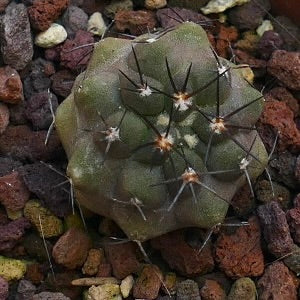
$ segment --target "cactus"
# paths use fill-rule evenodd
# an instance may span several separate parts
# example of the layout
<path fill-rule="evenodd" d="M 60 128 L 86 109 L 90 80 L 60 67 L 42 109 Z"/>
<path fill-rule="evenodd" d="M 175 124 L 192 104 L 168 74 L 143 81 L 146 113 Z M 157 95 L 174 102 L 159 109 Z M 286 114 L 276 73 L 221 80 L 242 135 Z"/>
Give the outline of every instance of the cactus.
<path fill-rule="evenodd" d="M 253 180 L 265 169 L 268 155 L 254 127 L 262 109 L 264 97 L 243 78 L 243 69 L 216 55 L 212 49 L 202 27 L 191 22 L 186 22 L 159 35 L 144 35 L 133 41 L 113 38 L 106 38 L 95 45 L 93 54 L 86 71 L 77 77 L 72 92 L 56 111 L 56 127 L 69 160 L 67 172 L 72 181 L 77 199 L 83 205 L 94 212 L 112 219 L 124 230 L 130 240 L 143 241 L 176 229 L 193 226 L 207 229 L 223 221 L 233 196 L 239 187 L 247 181 Z"/>

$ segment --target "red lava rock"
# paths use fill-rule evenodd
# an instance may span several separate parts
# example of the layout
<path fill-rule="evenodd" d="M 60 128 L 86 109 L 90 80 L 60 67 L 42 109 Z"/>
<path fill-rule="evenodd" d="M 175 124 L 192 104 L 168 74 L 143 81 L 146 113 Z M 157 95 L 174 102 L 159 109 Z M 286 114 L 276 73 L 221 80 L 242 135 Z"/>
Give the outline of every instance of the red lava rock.
<path fill-rule="evenodd" d="M 44 275 L 41 270 L 41 265 L 37 263 L 31 263 L 33 264 L 28 264 L 26 270 L 25 278 L 32 282 L 32 283 L 36 284 L 40 284 L 44 279 Z"/>
<path fill-rule="evenodd" d="M 88 254 L 88 252 L 91 247 L 91 241 L 87 234 L 81 230 L 76 228 L 71 228 L 60 237 L 54 246 L 52 251 L 52 255 L 56 263 L 60 264 L 64 266 L 69 269 L 75 269 L 82 266 L 84 263 Z"/>
<path fill-rule="evenodd" d="M 291 237 L 288 224 L 286 219 L 285 212 L 282 210 L 277 202 L 273 201 L 267 204 L 259 206 L 257 210 L 263 230 L 264 238 L 267 242 L 269 251 L 277 257 L 283 256 L 291 252 L 293 248 L 293 241 Z"/>
<path fill-rule="evenodd" d="M 133 290 L 133 297 L 139 299 L 156 299 L 158 295 L 159 291 L 163 278 L 162 274 L 159 268 L 155 265 L 148 265 L 143 268 L 143 269 L 140 275 L 137 279 L 134 285 Z"/>
<path fill-rule="evenodd" d="M 222 57 L 227 58 L 233 55 L 229 50 L 230 48 L 229 49 L 230 44 L 236 41 L 238 37 L 238 32 L 236 28 L 232 26 L 228 27 L 221 25 L 219 31 L 216 43 L 216 48 L 218 55 Z"/>
<path fill-rule="evenodd" d="M 281 300 L 294 300 L 298 299 L 297 296 L 297 288 L 295 282 L 295 278 L 286 266 L 281 262 L 275 262 L 266 268 L 264 275 L 259 279 L 257 284 L 258 290 L 259 300 L 268 300 L 272 299 Z"/>
<path fill-rule="evenodd" d="M 26 300 L 33 299 L 34 293 L 35 295 L 36 288 L 30 281 L 23 279 L 21 280 L 20 280 L 18 285 L 16 297 L 15 299 L 18 300 Z"/>
<path fill-rule="evenodd" d="M 248 53 L 238 49 L 234 50 L 233 50 L 236 60 L 237 63 L 240 64 L 247 64 L 252 67 L 251 68 L 257 77 L 261 77 L 265 75 L 266 71 L 267 62 L 265 60 L 259 59 L 256 58 L 248 54 Z"/>
<path fill-rule="evenodd" d="M 50 108 L 49 100 L 51 101 L 54 114 L 58 106 L 58 102 L 57 98 L 54 93 L 44 91 L 39 93 L 33 94 L 26 102 L 26 107 L 25 114 L 27 118 L 32 124 L 34 128 L 41 129 L 48 129 L 53 120 Z"/>
<path fill-rule="evenodd" d="M 258 44 L 257 47 L 257 51 L 262 59 L 268 60 L 272 54 L 275 50 L 282 49 L 284 43 L 280 35 L 276 32 L 272 30 L 271 30 L 264 32 L 264 33 L 260 39 Z"/>
<path fill-rule="evenodd" d="M 295 197 L 293 201 L 294 205 L 294 207 L 300 207 L 300 192 L 299 195 L 298 193 L 296 197 Z"/>
<path fill-rule="evenodd" d="M 296 207 L 287 211 L 286 216 L 289 225 L 290 231 L 294 241 L 299 244 L 300 242 L 300 207 Z"/>
<path fill-rule="evenodd" d="M 283 0 L 270 0 L 271 2 L 272 7 L 272 11 L 277 14 L 283 16 L 283 15 L 286 16 L 292 20 L 300 25 L 300 2 L 297 0 L 291 0 L 287 1 Z"/>
<path fill-rule="evenodd" d="M 107 263 L 103 263 L 99 265 L 98 270 L 96 277 L 111 277 L 112 273 L 112 268 L 111 264 Z"/>
<path fill-rule="evenodd" d="M 179 230 L 161 236 L 151 240 L 151 244 L 153 248 L 160 250 L 162 256 L 167 262 L 171 268 L 176 270 L 180 273 L 186 276 L 193 276 L 202 274 L 206 273 L 210 271 L 214 268 L 214 263 L 210 247 L 206 247 L 202 250 L 201 254 L 198 254 L 198 248 L 193 248 L 185 241 L 184 232 L 183 230 Z"/>
<path fill-rule="evenodd" d="M 19 76 L 18 72 L 9 66 L 5 66 L 5 67 L 0 68 L 0 101 L 6 102 L 7 103 L 14 104 L 18 103 L 23 100 L 23 91 L 22 82 Z"/>
<path fill-rule="evenodd" d="M 240 216 L 244 216 L 248 214 L 252 211 L 255 206 L 255 201 L 254 197 L 252 197 L 251 191 L 248 183 L 246 183 L 238 190 L 231 201 L 231 205 L 236 213 Z"/>
<path fill-rule="evenodd" d="M 0 135 L 4 132 L 9 123 L 9 111 L 6 105 L 2 103 L 0 103 Z"/>
<path fill-rule="evenodd" d="M 45 161 L 50 160 L 55 157 L 61 153 L 61 147 L 60 142 L 57 136 L 51 133 L 47 146 L 45 146 L 45 140 L 47 132 L 46 130 L 36 132 L 31 130 L 28 126 L 24 125 L 18 126 L 8 126 L 6 130 L 0 137 L 0 152 L 1 154 L 17 158 L 21 160 L 28 160 L 32 161 L 37 160 L 43 160 Z"/>
<path fill-rule="evenodd" d="M 7 175 L 11 173 L 22 165 L 19 161 L 11 159 L 12 158 L 6 157 L 0 157 L 0 177 Z"/>
<path fill-rule="evenodd" d="M 52 89 L 55 94 L 59 96 L 61 96 L 65 98 L 70 94 L 74 81 L 76 76 L 69 71 L 65 69 L 66 70 L 61 70 L 57 72 L 51 77 L 52 83 Z"/>
<path fill-rule="evenodd" d="M 47 166 L 41 163 L 37 162 L 37 163 L 25 165 L 21 170 L 23 179 L 28 189 L 38 197 L 42 201 L 43 205 L 49 209 L 57 216 L 62 217 L 68 215 L 71 211 L 71 205 L 69 200 L 69 195 L 63 190 L 64 188 L 68 190 L 70 189 L 70 184 L 66 182 L 66 184 L 56 188 L 52 188 L 67 180 L 66 178 L 52 170 Z M 56 169 L 61 172 L 61 170 L 52 165 Z"/>
<path fill-rule="evenodd" d="M 0 277 L 0 299 L 3 299 L 4 300 L 8 298 L 9 294 L 9 285 L 8 283 L 4 278 Z"/>
<path fill-rule="evenodd" d="M 133 35 L 140 35 L 148 32 L 148 29 L 152 30 L 157 26 L 157 22 L 155 13 L 151 11 L 146 10 L 130 11 L 122 10 L 117 12 L 114 19 L 115 19 L 115 24 L 117 31 L 122 32 L 128 31 Z"/>
<path fill-rule="evenodd" d="M 16 171 L 8 175 L 0 177 L 0 203 L 10 210 L 15 211 L 22 209 L 29 198 L 30 193 L 23 181 L 21 177 L 17 171 Z"/>
<path fill-rule="evenodd" d="M 45 50 L 45 59 L 51 61 L 56 62 L 60 62 L 60 53 L 63 46 L 63 44 L 59 44 L 54 47 L 46 49 Z"/>
<path fill-rule="evenodd" d="M 267 101 L 266 100 L 263 111 L 260 117 L 260 122 L 264 124 L 269 125 L 275 128 L 279 133 L 279 138 L 278 147 L 280 151 L 283 151 L 290 148 L 294 151 L 298 151 L 300 148 L 300 133 L 295 124 L 294 119 L 294 114 L 292 110 L 291 110 L 286 102 L 279 101 L 275 100 Z"/>
<path fill-rule="evenodd" d="M 105 246 L 106 256 L 112 267 L 113 272 L 114 276 L 119 279 L 123 279 L 127 276 L 138 271 L 140 267 L 140 264 L 137 258 L 137 247 L 135 243 L 129 242 L 130 243 L 116 244 L 109 244 Z"/>
<path fill-rule="evenodd" d="M 28 12 L 31 24 L 33 28 L 38 30 L 43 31 L 47 30 L 50 26 L 61 14 L 68 6 L 69 4 L 69 0 L 34 0 L 32 6 L 28 8 Z"/>
<path fill-rule="evenodd" d="M 175 7 L 171 9 L 169 8 L 165 8 L 157 10 L 156 15 L 159 22 L 163 28 L 167 28 L 175 26 L 177 26 L 179 22 L 177 21 L 190 21 L 196 23 L 211 25 L 212 21 L 208 18 L 201 14 L 191 10 L 184 8 Z M 180 15 L 182 19 L 178 20 L 179 16 L 177 15 Z M 205 25 L 202 26 L 206 29 Z"/>
<path fill-rule="evenodd" d="M 93 50 L 93 46 L 89 46 L 80 48 L 75 50 L 72 50 L 76 47 L 92 43 L 94 42 L 93 34 L 85 31 L 79 30 L 76 34 L 75 38 L 71 40 L 67 39 L 64 43 L 61 50 L 60 57 L 61 61 L 61 65 L 73 71 L 78 71 L 82 69 L 82 68 L 86 66 L 90 58 L 92 50 Z"/>
<path fill-rule="evenodd" d="M 249 226 L 242 226 L 237 229 L 235 233 L 229 235 L 222 231 L 216 242 L 215 258 L 219 265 L 226 275 L 232 278 L 236 278 L 248 276 L 260 276 L 264 270 L 264 259 L 260 243 L 260 238 L 261 234 L 258 220 L 254 217 L 249 219 Z"/>
<path fill-rule="evenodd" d="M 226 293 L 218 282 L 213 280 L 205 280 L 204 286 L 200 289 L 200 293 L 201 297 L 202 300 L 225 300 L 226 298 Z"/>
<path fill-rule="evenodd" d="M 17 243 L 22 237 L 24 234 L 26 229 L 30 228 L 31 226 L 30 221 L 23 217 L 16 220 L 12 221 L 5 225 L 0 225 L 0 251 L 7 250 L 11 250 Z"/>
<path fill-rule="evenodd" d="M 295 117 L 296 116 L 300 114 L 300 113 L 298 100 L 285 88 L 283 87 L 276 87 L 271 90 L 265 95 L 264 96 L 267 101 L 274 100 L 282 101 L 287 103 L 291 110 L 293 111 Z"/>
<path fill-rule="evenodd" d="M 275 77 L 280 81 L 286 86 L 291 89 L 296 90 L 300 90 L 300 52 L 288 52 L 284 50 L 277 50 L 273 52 L 271 59 L 268 62 L 267 69 L 268 73 Z"/>

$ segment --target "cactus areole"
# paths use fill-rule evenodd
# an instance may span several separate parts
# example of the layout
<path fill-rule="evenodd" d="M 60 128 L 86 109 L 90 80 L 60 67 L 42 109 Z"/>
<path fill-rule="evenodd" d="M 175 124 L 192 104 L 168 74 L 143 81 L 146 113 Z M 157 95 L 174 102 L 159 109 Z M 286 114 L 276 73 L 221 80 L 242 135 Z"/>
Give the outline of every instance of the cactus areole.
<path fill-rule="evenodd" d="M 267 153 L 254 127 L 263 107 L 263 97 L 243 78 L 243 69 L 216 55 L 210 45 L 203 27 L 190 22 L 186 22 L 160 35 L 143 36 L 133 41 L 108 37 L 96 44 L 87 70 L 78 76 L 71 93 L 58 108 L 56 115 L 56 127 L 69 160 L 67 174 L 72 180 L 77 200 L 84 206 L 94 212 L 112 219 L 120 226 L 131 240 L 143 241 L 180 228 L 193 227 L 209 228 L 223 220 L 234 194 L 248 179 L 253 180 L 264 170 L 267 160 Z"/>

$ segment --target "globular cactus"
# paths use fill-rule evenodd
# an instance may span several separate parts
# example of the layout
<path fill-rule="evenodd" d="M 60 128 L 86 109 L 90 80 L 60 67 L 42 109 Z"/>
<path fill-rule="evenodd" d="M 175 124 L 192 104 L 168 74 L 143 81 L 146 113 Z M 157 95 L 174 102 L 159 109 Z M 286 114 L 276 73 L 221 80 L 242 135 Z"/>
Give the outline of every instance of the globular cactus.
<path fill-rule="evenodd" d="M 94 212 L 112 219 L 124 230 L 130 240 L 143 241 L 174 230 L 190 226 L 208 228 L 223 221 L 233 195 L 246 180 L 252 180 L 264 171 L 267 160 L 267 154 L 254 126 L 262 110 L 263 98 L 243 77 L 243 69 L 216 55 L 213 51 L 202 27 L 189 21 L 159 35 L 142 36 L 133 41 L 113 38 L 106 38 L 97 44 L 86 71 L 78 76 L 71 94 L 59 107 L 56 114 L 56 127 L 69 159 L 67 172 L 72 181 L 78 202 Z"/>

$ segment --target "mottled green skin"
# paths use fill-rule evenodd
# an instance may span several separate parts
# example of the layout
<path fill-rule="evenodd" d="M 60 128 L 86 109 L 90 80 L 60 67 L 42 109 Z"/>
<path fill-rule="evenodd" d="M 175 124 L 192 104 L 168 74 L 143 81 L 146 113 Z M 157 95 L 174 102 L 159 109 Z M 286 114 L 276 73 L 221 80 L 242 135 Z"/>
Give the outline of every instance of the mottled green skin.
<path fill-rule="evenodd" d="M 163 133 L 167 127 L 160 117 L 170 111 L 171 101 L 167 97 L 155 94 L 143 98 L 119 87 L 134 88 L 120 73 L 119 68 L 138 82 L 138 74 L 131 46 L 132 42 L 124 39 L 106 38 L 95 46 L 94 52 L 86 72 L 79 75 L 70 95 L 59 107 L 56 114 L 56 127 L 69 159 L 69 163 L 67 172 L 73 182 L 77 198 L 81 203 L 92 211 L 113 219 L 124 231 L 130 239 L 143 241 L 179 228 L 193 226 L 208 228 L 224 219 L 229 205 L 212 193 L 194 184 L 198 200 L 196 204 L 188 187 L 171 211 L 167 211 L 179 187 L 178 184 L 154 186 L 149 185 L 174 177 L 169 158 L 164 162 L 157 160 L 151 170 L 150 161 L 153 146 L 131 153 L 136 147 L 154 139 L 154 133 L 140 117 L 132 111 L 128 111 L 120 128 L 121 142 L 113 143 L 106 161 L 101 165 L 106 144 L 99 141 L 104 136 L 98 133 L 105 128 L 98 114 L 100 113 L 111 127 L 117 126 L 126 105 L 133 107 L 148 118 Z M 188 93 L 195 90 L 216 77 L 216 64 L 206 34 L 201 27 L 192 23 L 184 23 L 151 44 L 134 44 L 142 71 L 149 84 L 172 94 L 171 84 L 167 74 L 165 60 L 167 56 L 175 82 L 181 86 L 184 80 L 189 64 L 193 64 L 188 86 Z M 203 162 L 209 131 L 208 123 L 199 113 L 190 109 L 178 114 L 170 132 L 176 144 L 183 143 L 186 157 L 198 171 L 206 171 Z M 225 113 L 241 106 L 260 96 L 259 92 L 254 89 L 242 78 L 240 70 L 231 70 L 231 83 L 223 76 L 220 80 L 221 112 Z M 208 165 L 209 170 L 222 170 L 236 168 L 246 153 L 228 139 L 221 136 L 214 141 Z M 228 174 L 220 176 L 206 175 L 200 180 L 229 201 L 236 191 L 245 181 L 245 176 L 240 173 Z M 193 98 L 193 102 L 207 112 L 214 112 L 216 101 L 216 82 Z M 262 101 L 258 101 L 236 115 L 234 120 L 244 126 L 254 125 L 262 110 Z M 262 163 L 252 161 L 253 168 L 249 169 L 252 178 L 257 177 L 263 170 L 268 156 L 261 141 L 258 137 L 252 151 Z M 147 218 L 145 222 L 136 207 L 115 202 L 112 198 L 127 202 L 133 195 L 143 203 L 143 211 Z M 234 135 L 248 150 L 255 135 L 253 131 L 240 131 Z M 178 177 L 183 173 L 186 166 L 183 159 L 175 152 L 171 152 Z M 196 142 L 187 144 L 191 135 Z"/>

